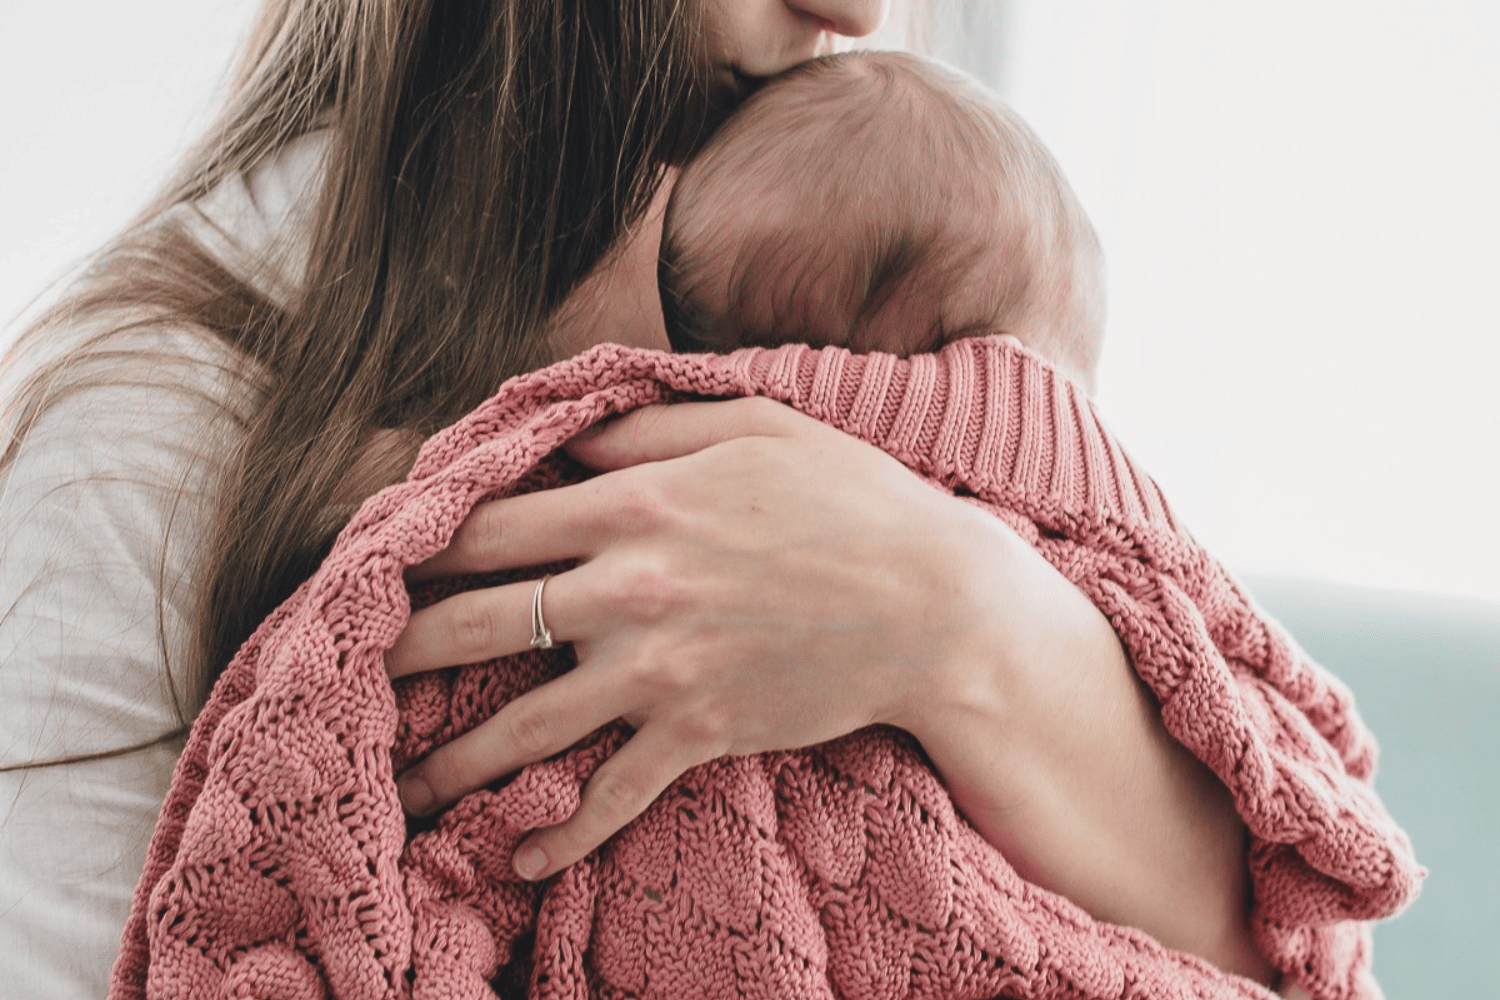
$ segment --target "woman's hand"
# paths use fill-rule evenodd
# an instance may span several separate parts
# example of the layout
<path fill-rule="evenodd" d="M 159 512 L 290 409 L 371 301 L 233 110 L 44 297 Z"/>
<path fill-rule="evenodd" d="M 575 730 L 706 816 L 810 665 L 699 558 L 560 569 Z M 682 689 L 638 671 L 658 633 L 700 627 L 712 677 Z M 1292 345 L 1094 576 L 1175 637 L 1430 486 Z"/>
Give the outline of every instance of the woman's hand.
<path fill-rule="evenodd" d="M 971 535 L 985 515 L 922 482 L 889 456 L 777 403 L 755 399 L 651 408 L 635 413 L 570 446 L 574 456 L 606 473 L 579 485 L 494 502 L 475 511 L 443 553 L 414 572 L 420 578 L 582 559 L 582 565 L 551 580 L 545 590 L 545 618 L 558 640 L 574 643 L 578 667 L 512 702 L 476 730 L 439 749 L 401 779 L 403 802 L 423 814 L 522 766 L 560 751 L 609 721 L 622 717 L 638 731 L 588 782 L 579 811 L 563 825 L 536 833 L 517 858 L 527 877 L 542 877 L 581 858 L 639 813 L 685 769 L 720 756 L 806 746 L 879 722 L 912 726 L 944 665 L 969 664 L 990 612 Z M 534 581 L 458 595 L 416 613 L 387 660 L 392 676 L 490 658 L 528 647 Z"/>
<path fill-rule="evenodd" d="M 573 456 L 604 474 L 582 484 L 493 502 L 474 511 L 446 551 L 413 572 L 419 578 L 492 571 L 578 558 L 582 564 L 546 585 L 545 618 L 558 640 L 574 643 L 578 667 L 517 699 L 472 732 L 440 748 L 401 778 L 402 802 L 419 815 L 571 745 L 601 725 L 623 717 L 637 732 L 586 784 L 578 811 L 563 824 L 531 834 L 515 855 L 522 876 L 542 878 L 581 858 L 638 814 L 684 770 L 715 757 L 808 746 L 877 722 L 902 727 L 918 738 L 970 822 L 1028 879 L 1071 898 L 1099 918 L 1142 928 L 1168 944 L 1265 983 L 1272 972 L 1250 942 L 1243 830 L 1224 787 L 1167 733 L 1109 625 L 1084 595 L 995 517 L 925 484 L 886 454 L 771 401 L 747 399 L 640 410 L 570 445 Z M 458 595 L 416 613 L 387 660 L 392 676 L 482 660 L 528 648 L 534 581 Z"/>

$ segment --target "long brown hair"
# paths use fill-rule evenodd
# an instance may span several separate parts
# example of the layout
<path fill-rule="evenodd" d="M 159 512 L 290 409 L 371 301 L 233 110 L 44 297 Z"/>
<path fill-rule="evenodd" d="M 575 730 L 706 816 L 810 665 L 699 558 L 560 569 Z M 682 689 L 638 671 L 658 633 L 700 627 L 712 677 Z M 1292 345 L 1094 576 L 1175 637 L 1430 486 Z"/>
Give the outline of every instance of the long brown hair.
<path fill-rule="evenodd" d="M 340 524 L 327 516 L 363 442 L 382 428 L 426 436 L 474 407 L 505 379 L 549 360 L 546 318 L 648 205 L 660 182 L 661 164 L 690 148 L 706 127 L 709 102 L 697 3 L 683 0 L 269 0 L 232 85 L 226 109 L 176 177 L 130 229 L 102 252 L 82 285 L 22 337 L 32 341 L 88 315 L 132 315 L 30 379 L 5 421 L 11 429 L 0 467 L 12 460 L 31 423 L 64 392 L 82 353 L 105 349 L 111 335 L 143 322 L 182 321 L 224 341 L 246 360 L 258 398 L 244 423 L 243 444 L 214 500 L 213 528 L 199 551 L 202 592 L 190 661 L 176 678 L 185 723 L 242 640 L 316 567 Z M 279 303 L 228 272 L 184 232 L 162 222 L 171 207 L 203 196 L 228 177 L 247 172 L 298 137 L 322 129 L 330 138 L 306 275 L 288 301 Z"/>

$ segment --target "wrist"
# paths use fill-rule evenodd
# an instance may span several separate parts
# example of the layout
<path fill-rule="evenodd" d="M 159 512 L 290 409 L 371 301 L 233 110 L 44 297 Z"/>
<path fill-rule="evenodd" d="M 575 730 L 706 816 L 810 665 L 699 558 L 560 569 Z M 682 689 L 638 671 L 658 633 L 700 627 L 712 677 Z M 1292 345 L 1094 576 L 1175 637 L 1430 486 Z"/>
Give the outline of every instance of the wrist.
<path fill-rule="evenodd" d="M 910 732 L 925 745 L 943 741 L 956 732 L 986 733 L 986 740 L 1021 756 L 1051 742 L 1053 726 L 1067 724 L 1067 709 L 1078 707 L 1076 693 L 1089 688 L 1101 670 L 1112 670 L 1134 682 L 1113 629 L 1091 601 L 1003 521 L 969 503 L 953 501 L 963 512 L 960 539 L 955 546 L 951 589 L 924 613 L 943 622 L 942 638 L 890 722 Z"/>
<path fill-rule="evenodd" d="M 953 633 L 919 697 L 908 697 L 896 723 L 917 737 L 968 822 L 1028 881 L 1069 898 L 1099 919 L 1144 929 L 1170 947 L 1196 954 L 1228 971 L 1269 983 L 1273 972 L 1251 942 L 1243 829 L 1226 788 L 1164 728 L 1156 702 L 1136 675 L 1110 623 L 1090 599 L 998 520 L 982 514 L 988 530 L 971 534 L 967 599 L 954 601 Z"/>
<path fill-rule="evenodd" d="M 962 533 L 949 577 L 951 590 L 942 596 L 939 608 L 923 611 L 944 621 L 943 637 L 888 721 L 912 734 L 920 742 L 965 818 L 1030 879 L 1031 875 L 1007 817 L 1015 818 L 1042 792 L 1053 764 L 1044 761 L 1047 740 L 1038 721 L 1056 717 L 1045 705 L 1052 690 L 1048 685 L 1095 653 L 1081 648 L 1090 637 L 1096 643 L 1115 643 L 1114 633 L 1090 603 L 1004 522 L 974 505 L 953 500 L 962 513 L 955 521 Z M 1070 597 L 1082 603 L 1088 614 L 1087 627 L 1080 628 Z"/>

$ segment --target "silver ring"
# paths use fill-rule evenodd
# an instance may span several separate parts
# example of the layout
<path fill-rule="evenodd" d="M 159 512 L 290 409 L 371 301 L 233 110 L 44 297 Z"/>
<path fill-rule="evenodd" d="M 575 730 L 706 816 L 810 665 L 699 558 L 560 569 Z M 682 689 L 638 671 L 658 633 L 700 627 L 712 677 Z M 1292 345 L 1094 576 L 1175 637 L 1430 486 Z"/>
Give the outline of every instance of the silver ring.
<path fill-rule="evenodd" d="M 535 649 L 546 650 L 554 648 L 555 644 L 553 636 L 544 619 L 542 607 L 544 587 L 552 575 L 548 574 L 543 576 L 538 583 L 533 597 L 531 618 L 532 632 L 530 646 Z"/>

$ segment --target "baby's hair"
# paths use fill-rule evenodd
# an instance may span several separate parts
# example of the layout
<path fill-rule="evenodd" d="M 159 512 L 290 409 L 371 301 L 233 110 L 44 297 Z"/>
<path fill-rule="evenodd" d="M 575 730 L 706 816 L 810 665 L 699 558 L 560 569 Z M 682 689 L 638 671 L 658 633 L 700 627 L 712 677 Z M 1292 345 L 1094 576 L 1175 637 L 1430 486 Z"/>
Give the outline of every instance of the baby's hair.
<path fill-rule="evenodd" d="M 1050 154 L 1020 118 L 976 83 L 934 62 L 898 53 L 854 53 L 811 61 L 771 81 L 742 107 L 684 170 L 667 211 L 660 265 L 663 308 L 674 349 L 703 351 L 800 341 L 892 350 L 888 341 L 868 342 L 883 327 L 897 334 L 904 354 L 965 334 L 1015 332 L 1028 321 L 1057 348 L 1070 344 L 1079 368 L 1091 368 L 1097 329 L 1102 323 L 1102 259 L 1093 229 Z M 934 314 L 931 295 L 963 286 L 971 291 L 941 301 Z M 904 314 L 903 305 L 924 295 L 927 305 L 921 313 Z"/>

